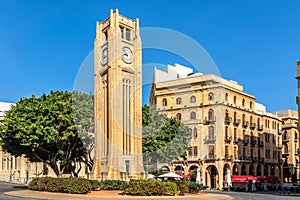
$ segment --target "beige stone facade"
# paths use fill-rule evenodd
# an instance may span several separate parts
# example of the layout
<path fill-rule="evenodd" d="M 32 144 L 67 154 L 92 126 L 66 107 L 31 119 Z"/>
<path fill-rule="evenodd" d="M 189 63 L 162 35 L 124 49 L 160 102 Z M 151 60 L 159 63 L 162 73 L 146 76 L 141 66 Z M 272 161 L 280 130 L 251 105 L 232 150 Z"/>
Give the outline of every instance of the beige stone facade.
<path fill-rule="evenodd" d="M 132 20 L 120 15 L 117 10 L 111 10 L 110 17 L 101 23 L 97 22 L 96 37 L 94 44 L 94 71 L 95 115 L 95 137 L 96 141 L 95 154 L 95 164 L 93 172 L 95 179 L 112 179 L 127 180 L 130 178 L 142 178 L 144 174 L 142 159 L 142 69 L 141 40 L 139 30 L 139 19 Z"/>
<path fill-rule="evenodd" d="M 287 110 L 286 111 L 282 111 L 277 113 L 279 117 L 281 117 L 283 121 L 282 128 L 282 146 L 283 168 L 283 178 L 285 182 L 292 182 L 291 178 L 292 174 L 297 174 L 295 175 L 299 176 L 299 161 L 298 157 L 299 141 L 299 133 L 297 129 L 298 119 L 298 111 Z"/>
<path fill-rule="evenodd" d="M 183 66 L 176 64 L 173 66 L 168 66 L 167 72 L 155 69 L 153 83 L 150 98 L 150 102 L 151 106 L 156 106 L 157 111 L 170 117 L 175 117 L 180 120 L 191 129 L 193 135 L 188 152 L 188 160 L 174 160 L 169 163 L 171 170 L 175 170 L 179 165 L 183 167 L 185 173 L 196 167 L 200 167 L 203 184 L 213 188 L 222 188 L 225 175 L 225 170 L 229 168 L 232 174 L 241 175 L 270 176 L 277 176 L 281 181 L 283 173 L 281 149 L 282 147 L 282 120 L 278 115 L 267 112 L 264 106 L 255 102 L 255 97 L 243 91 L 243 87 L 236 82 L 227 80 L 212 74 L 191 74 L 187 69 L 185 74 L 185 70 Z M 168 74 L 173 70 L 179 73 L 172 81 Z"/>

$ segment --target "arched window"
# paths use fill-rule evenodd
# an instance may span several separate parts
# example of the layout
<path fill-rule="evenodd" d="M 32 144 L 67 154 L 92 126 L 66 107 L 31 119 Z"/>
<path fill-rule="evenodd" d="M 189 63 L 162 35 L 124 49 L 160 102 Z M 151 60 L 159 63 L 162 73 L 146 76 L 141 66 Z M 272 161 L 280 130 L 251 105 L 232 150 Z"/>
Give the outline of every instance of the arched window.
<path fill-rule="evenodd" d="M 252 109 L 252 101 L 250 101 L 250 109 Z"/>
<path fill-rule="evenodd" d="M 233 100 L 235 105 L 236 103 L 236 96 L 235 95 Z"/>
<path fill-rule="evenodd" d="M 190 119 L 196 119 L 196 113 L 195 112 L 191 112 L 190 115 Z"/>
<path fill-rule="evenodd" d="M 237 113 L 235 111 L 234 113 L 234 121 L 236 121 L 236 117 Z"/>
<path fill-rule="evenodd" d="M 245 121 L 245 114 L 243 114 L 242 118 L 242 122 L 244 125 Z"/>
<path fill-rule="evenodd" d="M 211 91 L 208 95 L 208 100 L 211 101 L 214 99 L 214 95 Z"/>
<path fill-rule="evenodd" d="M 211 109 L 209 109 L 208 114 L 208 118 L 209 120 L 213 120 L 214 116 L 214 111 Z"/>
<path fill-rule="evenodd" d="M 295 140 L 299 139 L 298 138 L 298 135 L 296 131 L 294 134 Z"/>
<path fill-rule="evenodd" d="M 237 130 L 238 129 L 234 128 L 234 138 L 236 141 L 237 137 Z"/>
<path fill-rule="evenodd" d="M 267 125 L 267 118 L 265 121 L 265 127 L 269 127 Z"/>
<path fill-rule="evenodd" d="M 165 98 L 163 98 L 162 102 L 162 106 L 167 106 L 167 99 Z"/>
<path fill-rule="evenodd" d="M 251 116 L 250 116 L 250 123 L 251 125 L 253 121 L 253 117 Z"/>
<path fill-rule="evenodd" d="M 181 113 L 177 113 L 176 115 L 176 119 L 179 121 L 181 121 L 182 117 Z"/>
<path fill-rule="evenodd" d="M 260 126 L 260 118 L 258 118 L 257 121 L 258 126 Z"/>
<path fill-rule="evenodd" d="M 179 96 L 176 100 L 176 104 L 181 104 L 182 102 L 182 100 Z"/>
<path fill-rule="evenodd" d="M 225 96 L 225 100 L 227 103 L 228 99 L 228 93 L 226 93 Z"/>
<path fill-rule="evenodd" d="M 226 110 L 225 117 L 225 119 L 229 119 L 229 114 L 228 110 Z"/>
<path fill-rule="evenodd" d="M 197 138 L 198 134 L 197 128 L 195 127 L 193 131 L 193 137 L 196 138 Z"/>
<path fill-rule="evenodd" d="M 190 97 L 190 103 L 195 103 L 196 101 L 196 97 L 194 95 Z"/>
<path fill-rule="evenodd" d="M 209 135 L 208 133 L 209 140 L 214 140 L 215 136 L 214 135 L 214 128 L 215 127 L 211 126 L 209 128 Z"/>
<path fill-rule="evenodd" d="M 243 98 L 242 103 L 243 108 L 245 105 L 245 100 Z"/>

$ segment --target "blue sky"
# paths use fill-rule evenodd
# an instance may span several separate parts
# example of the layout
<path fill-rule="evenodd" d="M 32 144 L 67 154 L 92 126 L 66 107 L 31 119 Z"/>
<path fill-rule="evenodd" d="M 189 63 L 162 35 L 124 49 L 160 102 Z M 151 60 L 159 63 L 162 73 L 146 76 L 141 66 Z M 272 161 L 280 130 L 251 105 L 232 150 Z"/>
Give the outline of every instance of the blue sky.
<path fill-rule="evenodd" d="M 245 91 L 256 96 L 257 101 L 266 105 L 269 111 L 288 109 L 296 109 L 295 98 L 297 94 L 296 69 L 296 60 L 300 58 L 300 17 L 299 13 L 300 1 L 294 0 L 283 1 L 271 0 L 257 1 L 217 0 L 191 0 L 187 1 L 179 0 L 149 0 L 135 1 L 131 0 L 121 1 L 89 0 L 85 1 L 69 0 L 35 0 L 12 0 L 8 1 L 0 0 L 0 6 L 0 101 L 17 102 L 20 97 L 28 97 L 34 94 L 38 96 L 51 90 L 72 90 L 77 72 L 87 55 L 92 51 L 95 34 L 95 22 L 105 20 L 109 15 L 110 9 L 118 9 L 121 14 L 133 19 L 140 18 L 140 27 L 159 27 L 171 29 L 182 33 L 192 38 L 204 47 L 214 61 L 223 77 L 234 80 L 243 85 Z M 146 49 L 143 53 L 143 63 L 149 63 L 172 64 L 176 62 L 189 65 L 184 59 L 165 52 L 154 52 Z M 143 104 L 148 102 L 148 92 L 146 88 L 143 97 Z"/>

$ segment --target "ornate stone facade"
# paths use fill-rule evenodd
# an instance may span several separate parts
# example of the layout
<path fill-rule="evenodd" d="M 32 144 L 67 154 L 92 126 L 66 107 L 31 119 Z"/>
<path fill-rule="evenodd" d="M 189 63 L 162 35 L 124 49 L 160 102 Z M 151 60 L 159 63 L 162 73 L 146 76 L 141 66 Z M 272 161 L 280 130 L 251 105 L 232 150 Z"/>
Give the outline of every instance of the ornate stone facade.
<path fill-rule="evenodd" d="M 241 175 L 270 176 L 277 176 L 281 180 L 283 175 L 281 150 L 282 146 L 282 120 L 278 115 L 266 112 L 265 106 L 256 102 L 254 96 L 243 91 L 243 87 L 236 82 L 227 80 L 212 74 L 192 74 L 189 68 L 176 64 L 173 66 L 168 66 L 167 72 L 155 69 L 154 78 L 150 98 L 150 102 L 151 106 L 156 106 L 157 111 L 170 117 L 175 117 L 189 127 L 193 133 L 187 160 L 175 160 L 168 163 L 172 170 L 183 168 L 185 173 L 194 168 L 200 167 L 203 184 L 213 188 L 222 188 L 225 175 L 226 168 L 230 169 L 232 174 Z M 177 77 L 172 78 L 168 77 L 171 71 L 177 72 Z"/>

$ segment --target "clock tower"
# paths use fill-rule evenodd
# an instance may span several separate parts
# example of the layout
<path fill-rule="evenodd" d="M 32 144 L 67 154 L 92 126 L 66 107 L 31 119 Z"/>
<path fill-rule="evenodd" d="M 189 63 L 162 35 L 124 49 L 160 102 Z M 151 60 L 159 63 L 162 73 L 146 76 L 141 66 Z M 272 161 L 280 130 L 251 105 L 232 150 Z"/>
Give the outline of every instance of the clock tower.
<path fill-rule="evenodd" d="M 142 65 L 141 40 L 139 30 L 139 19 L 132 20 L 120 15 L 117 9 L 115 11 L 111 10 L 109 18 L 102 22 L 97 22 L 96 29 L 96 37 L 94 43 L 94 73 L 95 129 L 95 159 L 93 173 L 95 179 L 123 180 L 127 180 L 131 178 L 142 178 L 144 173 L 142 153 Z"/>

